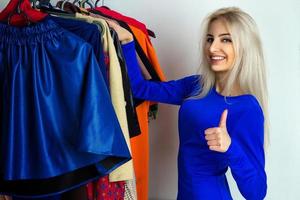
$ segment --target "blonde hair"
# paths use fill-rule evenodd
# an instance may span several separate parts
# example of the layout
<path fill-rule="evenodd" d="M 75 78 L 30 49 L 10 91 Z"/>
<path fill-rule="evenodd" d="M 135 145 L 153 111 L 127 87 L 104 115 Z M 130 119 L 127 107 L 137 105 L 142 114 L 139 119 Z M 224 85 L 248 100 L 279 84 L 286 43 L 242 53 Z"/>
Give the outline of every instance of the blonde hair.
<path fill-rule="evenodd" d="M 268 105 L 268 99 L 266 77 L 266 70 L 263 53 L 261 40 L 258 31 L 257 26 L 252 17 L 240 9 L 235 7 L 229 7 L 227 8 L 222 8 L 215 11 L 208 15 L 204 20 L 202 24 L 201 47 L 200 49 L 201 53 L 201 61 L 199 70 L 199 74 L 201 74 L 201 82 L 202 88 L 199 95 L 197 97 L 201 98 L 207 95 L 207 94 L 214 86 L 216 79 L 214 72 L 211 70 L 206 58 L 205 55 L 204 49 L 206 41 L 206 36 L 210 25 L 214 20 L 221 19 L 225 22 L 231 36 L 235 53 L 235 58 L 233 66 L 229 73 L 228 72 L 227 81 L 224 90 L 223 89 L 224 94 L 229 94 L 235 82 L 237 82 L 244 93 L 254 95 L 257 99 L 264 113 L 264 146 L 266 147 L 269 142 L 269 128 Z"/>

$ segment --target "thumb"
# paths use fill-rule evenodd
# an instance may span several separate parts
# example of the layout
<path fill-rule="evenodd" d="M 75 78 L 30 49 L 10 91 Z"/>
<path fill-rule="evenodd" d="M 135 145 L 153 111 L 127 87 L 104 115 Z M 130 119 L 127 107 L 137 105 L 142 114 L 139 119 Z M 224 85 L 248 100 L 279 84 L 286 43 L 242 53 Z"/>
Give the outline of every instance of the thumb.
<path fill-rule="evenodd" d="M 222 114 L 221 117 L 219 124 L 219 127 L 226 127 L 226 123 L 227 119 L 228 111 L 229 110 L 225 109 Z"/>

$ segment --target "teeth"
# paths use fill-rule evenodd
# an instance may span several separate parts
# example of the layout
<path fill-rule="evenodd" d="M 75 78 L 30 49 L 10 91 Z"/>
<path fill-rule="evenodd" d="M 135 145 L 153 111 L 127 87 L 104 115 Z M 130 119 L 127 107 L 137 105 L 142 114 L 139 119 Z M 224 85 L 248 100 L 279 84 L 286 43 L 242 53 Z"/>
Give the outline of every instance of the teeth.
<path fill-rule="evenodd" d="M 222 60 L 226 57 L 220 56 L 212 56 L 211 59 L 214 60 Z"/>

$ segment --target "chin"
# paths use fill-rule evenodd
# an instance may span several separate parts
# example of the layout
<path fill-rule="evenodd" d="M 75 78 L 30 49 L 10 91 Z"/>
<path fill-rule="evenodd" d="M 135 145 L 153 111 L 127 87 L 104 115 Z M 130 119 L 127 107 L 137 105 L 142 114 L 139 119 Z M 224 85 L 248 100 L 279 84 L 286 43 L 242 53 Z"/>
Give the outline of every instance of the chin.
<path fill-rule="evenodd" d="M 211 70 L 214 72 L 225 72 L 229 71 L 230 68 L 225 66 L 219 66 L 213 65 L 212 67 L 211 65 Z"/>

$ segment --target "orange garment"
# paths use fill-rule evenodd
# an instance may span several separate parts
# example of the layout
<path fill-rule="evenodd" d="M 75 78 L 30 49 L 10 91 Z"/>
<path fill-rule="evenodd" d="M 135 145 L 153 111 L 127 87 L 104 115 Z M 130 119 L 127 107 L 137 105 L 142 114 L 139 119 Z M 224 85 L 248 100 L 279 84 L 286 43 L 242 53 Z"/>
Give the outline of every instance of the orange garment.
<path fill-rule="evenodd" d="M 160 66 L 158 58 L 156 54 L 155 50 L 151 44 L 147 39 L 146 35 L 139 29 L 133 26 L 129 25 L 129 26 L 136 38 L 138 42 L 144 51 L 144 52 L 148 58 L 153 67 L 162 81 L 165 81 L 166 79 Z"/>
<path fill-rule="evenodd" d="M 138 200 L 148 200 L 148 193 L 149 171 L 149 148 L 148 129 L 149 131 L 148 122 L 148 118 L 149 106 L 151 105 L 149 101 L 145 101 L 136 108 L 136 109 L 141 132 L 139 136 L 134 137 L 130 139 L 134 167 L 136 178 L 136 183 Z M 150 43 L 146 36 L 142 31 L 137 28 L 133 26 L 129 26 L 136 38 L 141 47 L 155 70 L 162 81 L 165 81 L 165 77 L 160 67 L 157 56 L 153 47 Z"/>

